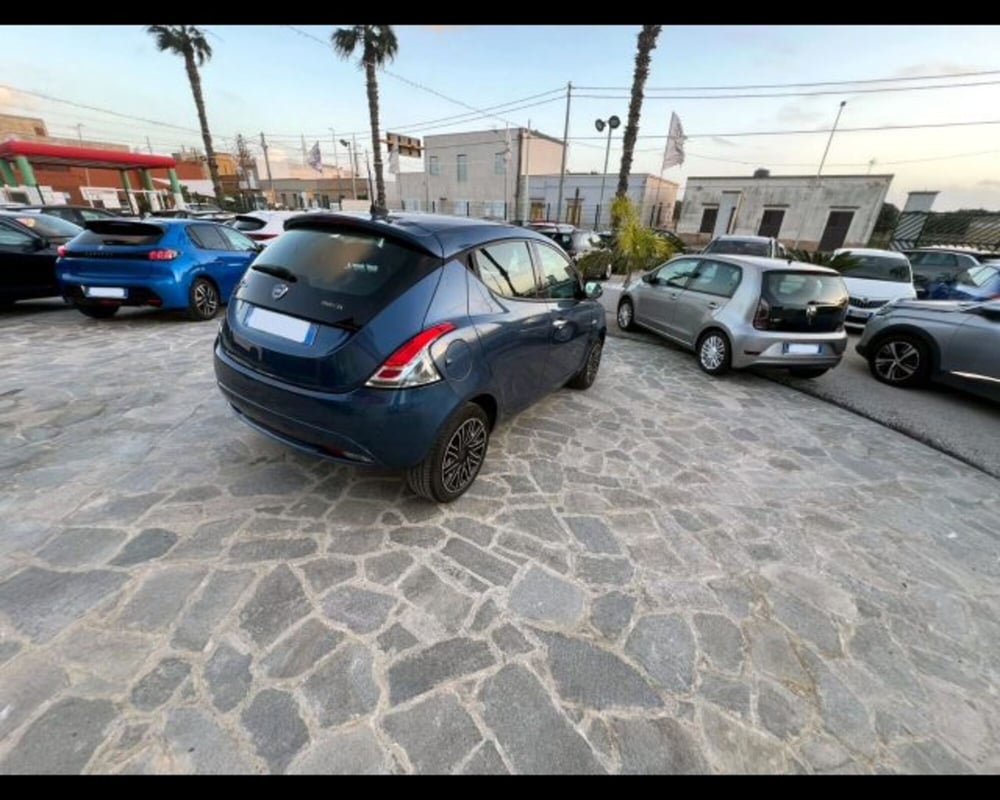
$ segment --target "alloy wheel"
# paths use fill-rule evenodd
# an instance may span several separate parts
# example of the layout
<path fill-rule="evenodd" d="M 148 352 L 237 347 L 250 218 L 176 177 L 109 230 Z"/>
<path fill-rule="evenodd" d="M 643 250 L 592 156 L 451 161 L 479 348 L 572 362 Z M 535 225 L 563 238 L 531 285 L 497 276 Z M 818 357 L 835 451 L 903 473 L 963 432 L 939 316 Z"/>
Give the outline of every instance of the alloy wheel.
<path fill-rule="evenodd" d="M 724 363 L 726 356 L 726 343 L 719 334 L 711 334 L 703 340 L 699 353 L 699 357 L 704 368 L 710 371 L 718 370 Z"/>
<path fill-rule="evenodd" d="M 632 308 L 631 304 L 627 302 L 622 302 L 618 309 L 617 320 L 619 325 L 622 329 L 626 329 L 630 326 L 632 319 Z"/>
<path fill-rule="evenodd" d="M 589 385 L 596 379 L 597 373 L 599 369 L 602 353 L 603 343 L 599 341 L 592 347 L 586 368 L 586 380 Z"/>
<path fill-rule="evenodd" d="M 486 426 L 482 420 L 474 417 L 463 422 L 454 433 L 448 442 L 442 462 L 442 482 L 448 493 L 458 493 L 464 490 L 474 479 L 484 458 L 488 434 Z"/>
<path fill-rule="evenodd" d="M 211 318 L 216 312 L 218 308 L 218 296 L 213 286 L 209 283 L 205 281 L 200 281 L 194 288 L 194 304 L 199 314 L 205 318 Z"/>
<path fill-rule="evenodd" d="M 890 383 L 898 383 L 906 380 L 914 375 L 921 366 L 921 355 L 919 350 L 910 342 L 898 340 L 890 340 L 881 346 L 876 353 L 874 360 L 875 369 L 882 378 Z"/>

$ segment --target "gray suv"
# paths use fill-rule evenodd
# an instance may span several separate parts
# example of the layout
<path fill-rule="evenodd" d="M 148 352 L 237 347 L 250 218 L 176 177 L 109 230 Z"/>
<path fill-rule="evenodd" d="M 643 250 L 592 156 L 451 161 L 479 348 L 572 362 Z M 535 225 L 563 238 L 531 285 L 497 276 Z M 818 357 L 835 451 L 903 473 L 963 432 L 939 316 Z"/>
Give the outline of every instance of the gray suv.
<path fill-rule="evenodd" d="M 924 385 L 933 380 L 963 388 L 1000 402 L 1000 299 L 983 302 L 899 300 L 882 307 L 870 318 L 856 347 L 857 352 L 867 359 L 872 375 L 882 383 L 899 387 L 914 387 Z"/>
<path fill-rule="evenodd" d="M 776 238 L 752 235 L 723 235 L 713 238 L 701 253 L 707 254 L 749 256 L 758 256 L 772 258 L 787 258 L 788 254 L 785 248 Z"/>

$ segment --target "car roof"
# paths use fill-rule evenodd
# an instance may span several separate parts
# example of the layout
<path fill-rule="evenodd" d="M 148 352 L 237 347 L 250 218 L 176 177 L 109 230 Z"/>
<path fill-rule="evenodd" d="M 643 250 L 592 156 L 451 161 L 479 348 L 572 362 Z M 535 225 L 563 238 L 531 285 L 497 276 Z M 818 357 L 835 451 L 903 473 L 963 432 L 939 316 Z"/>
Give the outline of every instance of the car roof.
<path fill-rule="evenodd" d="M 435 214 L 407 213 L 368 214 L 345 212 L 314 213 L 297 214 L 285 222 L 285 230 L 304 228 L 346 227 L 393 238 L 432 255 L 449 258 L 471 247 L 494 240 L 514 238 L 529 239 L 550 243 L 549 239 L 542 234 L 529 228 L 475 218 Z"/>
<path fill-rule="evenodd" d="M 842 253 L 849 253 L 861 255 L 882 256 L 896 258 L 900 260 L 907 259 L 906 254 L 900 251 L 889 250 L 874 248 L 855 248 L 845 247 L 834 250 L 834 255 Z"/>
<path fill-rule="evenodd" d="M 772 237 L 761 236 L 757 235 L 740 235 L 727 234 L 716 237 L 713 241 L 732 241 L 755 242 L 765 243 L 771 241 Z"/>
<path fill-rule="evenodd" d="M 713 260 L 728 262 L 740 266 L 749 267 L 761 272 L 774 271 L 793 271 L 814 272 L 822 274 L 840 275 L 837 271 L 831 268 L 820 265 L 780 258 L 773 258 L 761 256 L 749 256 L 726 254 L 717 254 L 711 253 L 707 255 Z M 699 254 L 677 255 L 677 258 L 693 258 Z"/>

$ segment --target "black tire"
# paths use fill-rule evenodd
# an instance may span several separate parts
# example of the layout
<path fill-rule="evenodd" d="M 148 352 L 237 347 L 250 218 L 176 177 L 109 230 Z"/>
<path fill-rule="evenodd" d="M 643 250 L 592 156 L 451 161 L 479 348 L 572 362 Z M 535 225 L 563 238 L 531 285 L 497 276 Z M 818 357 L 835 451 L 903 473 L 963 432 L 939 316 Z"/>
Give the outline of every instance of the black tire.
<path fill-rule="evenodd" d="M 807 379 L 814 379 L 820 377 L 830 370 L 827 368 L 791 367 L 793 368 L 789 368 L 789 373 L 792 377 Z"/>
<path fill-rule="evenodd" d="M 76 305 L 76 309 L 83 314 L 94 319 L 107 319 L 112 317 L 119 311 L 119 306 L 115 305 L 82 305 Z"/>
<path fill-rule="evenodd" d="M 885 335 L 871 344 L 868 359 L 869 369 L 875 379 L 885 384 L 901 388 L 914 388 L 926 385 L 930 378 L 931 366 L 930 350 L 925 342 L 916 336 L 900 333 Z"/>
<path fill-rule="evenodd" d="M 732 349 L 729 339 L 723 331 L 716 329 L 710 329 L 702 334 L 697 341 L 695 352 L 699 367 L 706 373 L 715 377 L 720 376 L 728 372 L 731 366 Z"/>
<path fill-rule="evenodd" d="M 567 384 L 568 387 L 579 390 L 586 390 L 593 384 L 597 376 L 600 364 L 604 343 L 602 339 L 598 339 L 591 347 L 583 364 L 579 372 L 570 379 Z"/>
<path fill-rule="evenodd" d="M 632 301 L 626 297 L 621 300 L 618 306 L 616 317 L 617 323 L 620 329 L 626 331 L 631 331 L 636 329 L 634 318 L 634 307 Z"/>
<path fill-rule="evenodd" d="M 479 472 L 487 452 L 490 434 L 490 421 L 485 411 L 477 404 L 466 402 L 443 428 L 425 460 L 406 471 L 406 480 L 411 490 L 420 497 L 440 503 L 449 503 L 461 496 L 471 486 Z"/>
<path fill-rule="evenodd" d="M 205 321 L 214 318 L 218 312 L 220 301 L 218 289 L 212 281 L 204 277 L 198 277 L 193 281 L 189 290 L 189 296 L 188 313 L 191 319 L 198 321 Z"/>

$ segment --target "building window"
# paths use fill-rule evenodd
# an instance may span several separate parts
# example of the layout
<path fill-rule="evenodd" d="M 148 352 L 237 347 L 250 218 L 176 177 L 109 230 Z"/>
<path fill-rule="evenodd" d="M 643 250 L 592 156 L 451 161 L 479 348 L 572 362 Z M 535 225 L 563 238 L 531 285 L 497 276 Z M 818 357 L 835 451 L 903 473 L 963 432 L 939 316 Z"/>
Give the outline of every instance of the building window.
<path fill-rule="evenodd" d="M 432 175 L 440 175 L 440 166 L 439 157 L 435 155 L 431 155 L 429 158 L 429 173 Z"/>
<path fill-rule="evenodd" d="M 499 153 L 495 153 L 494 162 L 494 171 L 496 175 L 502 175 L 506 174 L 506 155 L 503 151 Z"/>
<path fill-rule="evenodd" d="M 699 233 L 710 234 L 714 231 L 718 216 L 719 207 L 704 207 L 700 226 Z"/>
<path fill-rule="evenodd" d="M 467 156 L 464 154 L 458 154 L 456 158 L 457 160 L 457 182 L 467 182 L 468 178 L 468 171 Z"/>
<path fill-rule="evenodd" d="M 778 238 L 785 213 L 785 209 L 765 209 L 761 221 L 758 231 L 758 235 L 767 237 Z"/>

